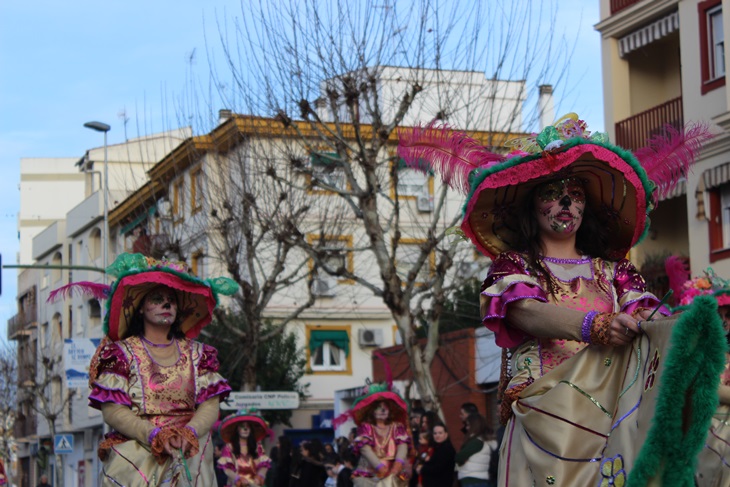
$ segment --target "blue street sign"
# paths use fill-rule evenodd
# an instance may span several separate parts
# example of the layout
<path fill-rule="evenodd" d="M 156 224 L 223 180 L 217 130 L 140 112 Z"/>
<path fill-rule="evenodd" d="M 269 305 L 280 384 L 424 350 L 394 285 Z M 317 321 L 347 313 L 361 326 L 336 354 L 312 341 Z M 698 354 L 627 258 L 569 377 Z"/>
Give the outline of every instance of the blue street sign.
<path fill-rule="evenodd" d="M 73 453 L 74 438 L 72 434 L 56 434 L 54 437 L 54 453 L 59 454 L 68 454 Z"/>

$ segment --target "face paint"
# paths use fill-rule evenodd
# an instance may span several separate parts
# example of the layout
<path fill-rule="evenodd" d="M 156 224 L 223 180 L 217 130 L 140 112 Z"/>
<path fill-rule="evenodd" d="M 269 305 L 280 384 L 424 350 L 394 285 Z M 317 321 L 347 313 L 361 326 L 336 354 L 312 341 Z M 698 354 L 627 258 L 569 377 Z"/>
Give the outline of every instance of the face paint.
<path fill-rule="evenodd" d="M 536 209 L 538 222 L 541 232 L 564 235 L 571 235 L 576 233 L 581 224 L 586 203 L 585 191 L 582 182 L 577 178 L 571 178 L 564 180 L 556 180 L 545 183 L 537 188 L 534 204 Z"/>

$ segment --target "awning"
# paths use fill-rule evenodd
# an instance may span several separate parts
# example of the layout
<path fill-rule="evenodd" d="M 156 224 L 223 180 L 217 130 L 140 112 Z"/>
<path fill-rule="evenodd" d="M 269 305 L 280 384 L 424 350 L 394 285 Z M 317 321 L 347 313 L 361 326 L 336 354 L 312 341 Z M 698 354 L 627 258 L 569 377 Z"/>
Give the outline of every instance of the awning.
<path fill-rule="evenodd" d="M 704 189 L 706 190 L 714 188 L 724 184 L 730 181 L 730 163 L 725 163 L 703 171 L 702 180 L 704 184 Z"/>
<path fill-rule="evenodd" d="M 640 48 L 658 40 L 674 32 L 679 30 L 679 21 L 678 12 L 674 12 L 658 20 L 619 39 L 619 55 L 623 58 L 630 52 Z"/>
<path fill-rule="evenodd" d="M 133 220 L 127 224 L 123 226 L 120 230 L 120 234 L 124 235 L 131 231 L 141 223 L 156 213 L 157 209 L 156 204 L 144 212 L 139 215 Z"/>
<path fill-rule="evenodd" d="M 658 199 L 660 201 L 664 201 L 673 198 L 682 196 L 686 194 L 686 180 L 682 179 L 678 183 L 671 191 L 664 196 Z"/>
<path fill-rule="evenodd" d="M 313 352 L 324 344 L 324 342 L 330 342 L 338 348 L 345 351 L 347 357 L 349 354 L 349 345 L 350 339 L 347 331 L 343 330 L 311 330 L 309 346 L 310 351 Z"/>

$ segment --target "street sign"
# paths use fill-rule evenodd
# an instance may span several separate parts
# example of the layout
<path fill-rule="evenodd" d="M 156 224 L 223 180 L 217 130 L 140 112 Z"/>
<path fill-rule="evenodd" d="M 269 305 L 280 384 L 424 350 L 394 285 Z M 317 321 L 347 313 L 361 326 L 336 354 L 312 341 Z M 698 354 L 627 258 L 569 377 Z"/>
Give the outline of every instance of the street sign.
<path fill-rule="evenodd" d="M 63 350 L 64 365 L 66 376 L 66 384 L 68 388 L 87 388 L 89 379 L 89 367 L 91 359 L 101 339 L 79 338 L 73 339 L 65 339 Z"/>
<path fill-rule="evenodd" d="M 73 453 L 74 438 L 72 434 L 56 434 L 54 437 L 54 454 L 68 454 Z"/>
<path fill-rule="evenodd" d="M 285 391 L 268 391 L 264 392 L 234 392 L 229 395 L 227 399 L 220 404 L 220 408 L 224 410 L 257 409 L 264 410 L 297 409 L 299 406 L 299 396 L 297 392 Z"/>

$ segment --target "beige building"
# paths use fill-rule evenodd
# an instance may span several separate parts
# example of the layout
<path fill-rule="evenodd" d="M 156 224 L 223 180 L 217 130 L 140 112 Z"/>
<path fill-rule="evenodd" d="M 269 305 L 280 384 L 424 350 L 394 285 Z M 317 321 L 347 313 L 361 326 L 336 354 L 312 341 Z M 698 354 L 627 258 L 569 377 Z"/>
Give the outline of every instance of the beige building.
<path fill-rule="evenodd" d="M 722 277 L 730 277 L 730 133 L 730 99 L 725 72 L 727 56 L 724 47 L 725 31 L 730 32 L 730 11 L 726 2 L 719 0 L 601 0 L 601 20 L 596 26 L 602 37 L 603 82 L 606 130 L 615 144 L 634 150 L 646 144 L 645 140 L 662 131 L 664 124 L 679 127 L 688 122 L 706 122 L 717 136 L 705 147 L 699 160 L 692 171 L 674 192 L 661 201 L 652 216 L 650 233 L 632 252 L 632 259 L 639 265 L 659 261 L 669 253 L 689 256 L 694 276 L 711 265 Z"/>

